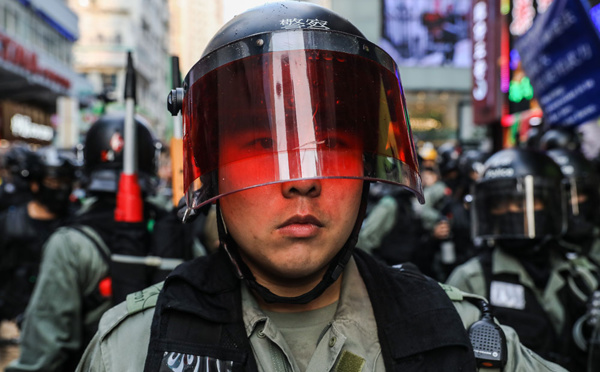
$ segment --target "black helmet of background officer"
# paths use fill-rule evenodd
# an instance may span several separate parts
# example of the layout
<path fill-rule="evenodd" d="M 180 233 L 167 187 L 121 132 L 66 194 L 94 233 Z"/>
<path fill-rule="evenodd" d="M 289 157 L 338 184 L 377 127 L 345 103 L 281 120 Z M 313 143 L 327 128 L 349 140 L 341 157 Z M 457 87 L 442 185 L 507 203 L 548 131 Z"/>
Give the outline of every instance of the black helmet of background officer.
<path fill-rule="evenodd" d="M 396 65 L 388 54 L 364 38 L 361 32 L 349 22 L 328 9 L 306 2 L 287 1 L 266 4 L 238 15 L 223 27 L 209 43 L 202 57 L 186 76 L 183 85 L 182 111 L 184 123 L 184 173 L 188 211 L 218 200 L 221 196 L 262 185 L 301 179 L 352 178 L 364 180 L 362 208 L 351 236 L 332 261 L 321 282 L 312 290 L 300 296 L 291 298 L 277 296 L 256 282 L 252 273 L 240 257 L 236 243 L 227 233 L 219 217 L 221 244 L 229 253 L 240 277 L 267 302 L 306 303 L 317 297 L 339 277 L 354 248 L 366 206 L 369 181 L 379 180 L 404 186 L 414 192 L 423 201 L 416 155 Z M 263 164 L 260 168 L 248 170 L 229 179 L 224 176 L 229 164 Z M 353 159 L 361 159 L 362 167 L 345 168 L 338 160 L 342 151 L 359 155 Z M 171 112 L 176 113 L 172 102 L 177 102 L 173 91 L 169 99 Z"/>
<path fill-rule="evenodd" d="M 546 151 L 557 148 L 561 148 L 573 151 L 579 151 L 581 147 L 581 141 L 574 128 L 549 128 L 540 138 L 539 143 L 539 147 L 542 151 Z"/>
<path fill-rule="evenodd" d="M 459 157 L 458 166 L 459 172 L 470 177 L 474 180 L 478 179 L 480 174 L 483 172 L 483 165 L 487 156 L 486 153 L 478 149 L 469 149 L 462 152 Z"/>
<path fill-rule="evenodd" d="M 34 153 L 30 153 L 28 157 L 26 170 L 28 174 L 28 179 L 35 199 L 48 208 L 49 211 L 58 216 L 66 214 L 69 209 L 70 198 L 78 169 L 80 166 L 74 156 L 69 156 L 68 153 L 61 152 L 54 147 L 49 146 L 41 148 Z"/>
<path fill-rule="evenodd" d="M 582 249 L 587 250 L 595 235 L 596 230 L 600 225 L 600 211 L 597 209 L 600 202 L 600 178 L 594 168 L 592 163 L 584 157 L 581 153 L 560 148 L 556 148 L 546 152 L 561 168 L 563 174 L 568 185 L 567 201 L 568 219 L 568 229 L 564 236 L 564 240 L 579 245 Z"/>
<path fill-rule="evenodd" d="M 462 151 L 461 147 L 453 142 L 446 142 L 438 147 L 437 151 L 438 155 L 436 160 L 442 181 L 451 189 L 454 196 L 460 198 L 461 194 L 465 192 L 462 178 L 460 173 L 459 162 Z"/>
<path fill-rule="evenodd" d="M 32 155 L 33 151 L 29 149 L 26 145 L 18 144 L 14 144 L 6 153 L 3 160 L 3 166 L 8 172 L 10 176 L 10 180 L 19 191 L 29 190 L 29 185 L 27 180 L 29 176 L 29 172 L 27 164 L 28 160 Z"/>
<path fill-rule="evenodd" d="M 123 169 L 124 127 L 125 114 L 117 113 L 111 113 L 103 116 L 92 125 L 86 135 L 83 152 L 85 161 L 84 165 L 85 187 L 88 192 L 97 195 L 116 195 L 120 175 Z M 157 177 L 159 148 L 158 142 L 146 121 L 141 116 L 136 116 L 135 120 L 137 125 L 137 145 L 138 179 L 143 193 L 153 194 L 158 183 Z"/>
<path fill-rule="evenodd" d="M 450 177 L 450 173 L 454 172 L 458 172 L 459 164 L 459 160 L 461 153 L 461 148 L 456 144 L 452 142 L 446 142 L 438 147 L 437 152 L 437 158 L 436 158 L 441 176 L 445 179 Z"/>
<path fill-rule="evenodd" d="M 484 164 L 484 172 L 474 187 L 473 224 L 473 236 L 494 241 L 505 250 L 517 256 L 524 256 L 535 254 L 549 241 L 559 238 L 566 228 L 565 196 L 563 178 L 560 168 L 553 160 L 542 152 L 527 149 L 513 148 L 499 151 L 490 157 Z"/>

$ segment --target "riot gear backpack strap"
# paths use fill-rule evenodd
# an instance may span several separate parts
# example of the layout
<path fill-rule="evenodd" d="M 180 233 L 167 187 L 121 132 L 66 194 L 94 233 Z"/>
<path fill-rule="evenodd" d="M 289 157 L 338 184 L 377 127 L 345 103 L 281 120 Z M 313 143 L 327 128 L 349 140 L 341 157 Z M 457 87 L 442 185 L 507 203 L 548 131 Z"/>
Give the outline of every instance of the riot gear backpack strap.
<path fill-rule="evenodd" d="M 112 298 L 112 291 L 108 291 L 112 288 L 107 288 L 107 284 L 110 285 L 110 268 L 111 264 L 110 253 L 110 249 L 93 229 L 87 226 L 80 225 L 70 226 L 70 227 L 85 236 L 93 245 L 106 265 L 109 272 L 98 284 L 91 293 L 84 296 L 82 302 L 84 311 L 90 311 L 100 306 L 104 302 Z"/>
<path fill-rule="evenodd" d="M 101 235 L 91 228 L 87 226 L 70 226 L 74 229 L 86 236 L 92 243 L 108 267 L 108 273 L 98 284 L 97 288 L 90 294 L 84 297 L 84 309 L 94 309 L 109 298 L 115 304 L 125 300 L 127 295 L 143 289 L 152 284 L 148 273 L 152 267 L 157 265 L 147 259 L 157 259 L 160 261 L 158 266 L 165 266 L 162 261 L 168 261 L 166 266 L 177 263 L 179 263 L 179 259 L 162 259 L 158 257 L 151 257 L 146 254 L 142 255 L 138 255 L 126 250 L 128 248 L 128 244 L 120 234 L 119 239 L 120 245 L 115 243 L 116 239 L 109 241 L 105 241 Z M 142 233 L 138 231 L 134 237 Z M 127 237 L 131 240 L 133 237 Z"/>

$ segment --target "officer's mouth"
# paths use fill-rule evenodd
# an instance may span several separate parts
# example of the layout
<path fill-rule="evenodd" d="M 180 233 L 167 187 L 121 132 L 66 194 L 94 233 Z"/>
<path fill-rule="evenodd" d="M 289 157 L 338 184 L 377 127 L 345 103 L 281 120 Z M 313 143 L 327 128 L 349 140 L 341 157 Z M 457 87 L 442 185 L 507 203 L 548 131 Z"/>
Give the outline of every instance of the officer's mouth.
<path fill-rule="evenodd" d="M 286 237 L 295 238 L 308 238 L 316 236 L 324 225 L 319 219 L 312 215 L 295 215 L 285 221 L 277 227 L 279 233 Z"/>

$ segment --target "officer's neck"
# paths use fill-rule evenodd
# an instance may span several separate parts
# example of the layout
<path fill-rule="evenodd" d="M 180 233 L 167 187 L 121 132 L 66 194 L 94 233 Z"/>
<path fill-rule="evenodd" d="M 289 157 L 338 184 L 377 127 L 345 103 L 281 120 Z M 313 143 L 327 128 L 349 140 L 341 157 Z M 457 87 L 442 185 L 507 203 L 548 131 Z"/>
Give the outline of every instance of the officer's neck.
<path fill-rule="evenodd" d="M 306 304 L 294 304 L 268 303 L 264 301 L 260 295 L 253 291 L 253 294 L 261 308 L 268 311 L 279 312 L 301 312 L 319 309 L 330 305 L 339 300 L 341 289 L 342 275 L 317 298 Z M 280 296 L 287 297 L 295 297 L 303 294 L 309 291 L 312 287 L 307 290 L 302 289 L 301 291 L 285 286 L 267 285 L 270 291 Z"/>

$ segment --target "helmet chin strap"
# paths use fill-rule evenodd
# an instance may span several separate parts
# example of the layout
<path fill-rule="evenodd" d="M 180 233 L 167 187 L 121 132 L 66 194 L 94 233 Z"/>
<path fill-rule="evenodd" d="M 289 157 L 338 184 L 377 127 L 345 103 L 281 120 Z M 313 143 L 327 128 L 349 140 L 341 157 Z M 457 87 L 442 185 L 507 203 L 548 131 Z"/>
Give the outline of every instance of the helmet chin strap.
<path fill-rule="evenodd" d="M 241 279 L 267 303 L 300 304 L 306 304 L 317 298 L 331 285 L 340 277 L 352 255 L 352 252 L 357 242 L 361 226 L 366 213 L 367 199 L 370 183 L 364 181 L 360 207 L 356 222 L 350 236 L 344 245 L 336 255 L 330 262 L 328 268 L 320 282 L 311 290 L 301 295 L 293 297 L 287 297 L 276 295 L 267 288 L 257 282 L 252 272 L 240 256 L 239 252 L 240 248 L 231 236 L 227 231 L 221 213 L 220 207 L 217 201 L 217 224 L 221 247 L 226 251 L 235 269 L 237 276 Z"/>

